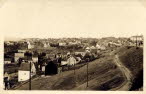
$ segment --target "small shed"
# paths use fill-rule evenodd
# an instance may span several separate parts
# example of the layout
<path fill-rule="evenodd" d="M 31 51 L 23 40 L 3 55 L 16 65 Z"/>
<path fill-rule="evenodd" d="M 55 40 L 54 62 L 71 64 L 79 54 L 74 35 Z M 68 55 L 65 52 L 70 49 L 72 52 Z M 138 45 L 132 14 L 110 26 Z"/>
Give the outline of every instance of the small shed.
<path fill-rule="evenodd" d="M 58 73 L 58 68 L 57 64 L 56 64 L 52 61 L 51 61 L 46 65 L 45 70 L 45 75 L 53 75 Z"/>

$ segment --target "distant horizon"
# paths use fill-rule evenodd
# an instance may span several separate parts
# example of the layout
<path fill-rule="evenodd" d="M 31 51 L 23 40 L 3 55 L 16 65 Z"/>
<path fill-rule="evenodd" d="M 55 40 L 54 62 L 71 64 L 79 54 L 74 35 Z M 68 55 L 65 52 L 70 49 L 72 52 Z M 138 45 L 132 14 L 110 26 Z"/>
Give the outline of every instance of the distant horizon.
<path fill-rule="evenodd" d="M 18 38 L 14 37 L 6 37 L 5 36 L 4 41 L 17 41 L 25 39 L 52 39 L 50 38 L 54 39 L 58 39 L 69 38 L 92 38 L 99 39 L 112 37 L 117 38 L 128 38 L 133 36 L 137 36 L 138 35 L 139 36 L 143 35 L 142 36 L 144 35 L 142 34 L 137 34 L 137 35 L 133 35 L 128 37 L 123 37 L 125 36 L 121 37 L 123 36 L 119 37 L 110 36 L 104 37 L 99 37 L 101 38 L 95 37 L 57 37 L 59 38 L 55 37 L 51 37 L 45 38 L 47 37 L 44 38 L 40 37 L 42 38 L 36 37 L 16 37 Z"/>

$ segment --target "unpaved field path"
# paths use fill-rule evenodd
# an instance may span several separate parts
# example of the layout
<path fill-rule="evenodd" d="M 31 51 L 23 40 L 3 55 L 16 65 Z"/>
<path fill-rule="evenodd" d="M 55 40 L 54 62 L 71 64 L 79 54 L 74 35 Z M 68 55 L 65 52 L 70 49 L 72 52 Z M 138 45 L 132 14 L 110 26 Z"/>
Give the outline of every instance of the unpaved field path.
<path fill-rule="evenodd" d="M 127 91 L 131 88 L 132 84 L 131 80 L 132 76 L 131 73 L 128 68 L 127 68 L 123 65 L 119 59 L 119 56 L 117 55 L 115 55 L 115 59 L 114 59 L 116 64 L 120 69 L 127 80 L 125 80 L 125 81 L 121 87 L 117 87 L 117 88 L 111 90 L 125 91 Z"/>

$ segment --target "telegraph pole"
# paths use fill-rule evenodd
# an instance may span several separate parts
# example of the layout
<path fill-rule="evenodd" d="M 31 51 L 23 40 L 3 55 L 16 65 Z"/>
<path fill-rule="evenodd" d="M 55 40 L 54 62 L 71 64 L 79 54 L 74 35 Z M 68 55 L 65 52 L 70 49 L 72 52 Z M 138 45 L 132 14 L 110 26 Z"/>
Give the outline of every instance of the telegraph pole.
<path fill-rule="evenodd" d="M 31 90 L 31 61 L 30 63 L 30 71 L 29 78 L 30 76 L 29 83 L 29 90 Z"/>
<path fill-rule="evenodd" d="M 88 86 L 88 61 L 87 63 L 87 88 Z"/>
<path fill-rule="evenodd" d="M 137 46 L 137 35 L 136 37 L 136 48 Z"/>
<path fill-rule="evenodd" d="M 74 76 L 75 74 L 75 61 L 74 63 Z"/>
<path fill-rule="evenodd" d="M 87 66 L 87 88 L 88 86 L 88 66 L 89 58 L 90 48 L 86 48 L 87 59 L 88 59 L 86 64 Z"/>

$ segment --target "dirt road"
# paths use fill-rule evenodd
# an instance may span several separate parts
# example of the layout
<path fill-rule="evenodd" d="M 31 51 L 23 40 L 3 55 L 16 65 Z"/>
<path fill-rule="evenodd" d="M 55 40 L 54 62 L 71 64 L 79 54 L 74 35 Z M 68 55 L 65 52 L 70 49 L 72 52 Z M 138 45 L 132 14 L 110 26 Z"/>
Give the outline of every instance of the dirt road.
<path fill-rule="evenodd" d="M 119 59 L 118 55 L 115 55 L 115 59 L 114 59 L 116 64 L 120 69 L 127 80 L 126 79 L 122 86 L 111 90 L 117 90 L 120 91 L 118 90 L 122 91 L 126 91 L 130 89 L 132 85 L 131 79 L 132 77 L 131 73 L 128 68 L 127 68 L 123 65 Z"/>

